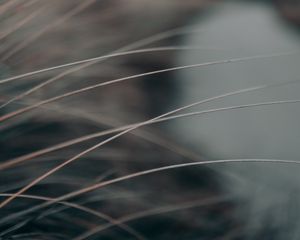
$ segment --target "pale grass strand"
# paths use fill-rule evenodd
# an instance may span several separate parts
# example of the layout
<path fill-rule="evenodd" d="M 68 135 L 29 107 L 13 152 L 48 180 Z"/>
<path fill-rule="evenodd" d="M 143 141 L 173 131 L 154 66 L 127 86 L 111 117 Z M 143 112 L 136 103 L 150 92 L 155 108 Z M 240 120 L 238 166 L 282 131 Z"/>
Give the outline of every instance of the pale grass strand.
<path fill-rule="evenodd" d="M 110 180 L 104 181 L 104 182 L 92 185 L 89 187 L 84 188 L 59 197 L 47 202 L 19 212 L 11 215 L 0 220 L 0 224 L 23 215 L 31 213 L 52 205 L 58 202 L 64 201 L 72 198 L 92 191 L 98 189 L 117 183 L 127 180 L 133 179 L 138 177 L 155 173 L 163 172 L 169 170 L 188 167 L 197 166 L 216 165 L 223 164 L 246 163 L 255 163 L 290 164 L 294 164 L 298 165 L 300 162 L 296 160 L 290 160 L 268 159 L 226 159 L 224 160 L 215 160 L 207 161 L 193 162 L 178 164 L 169 165 L 165 166 L 138 172 L 130 174 Z"/>
<path fill-rule="evenodd" d="M 66 206 L 83 211 L 104 220 L 108 221 L 111 225 L 116 226 L 117 226 L 127 232 L 133 236 L 137 239 L 143 240 L 147 239 L 139 233 L 138 232 L 127 225 L 118 221 L 119 220 L 115 219 L 108 215 L 103 213 L 84 206 L 77 204 L 69 202 L 62 201 L 57 203 Z M 53 200 L 53 198 L 46 197 L 42 196 L 32 195 L 19 195 L 18 198 L 32 199 L 45 201 L 47 202 Z M 0 197 L 8 197 L 12 195 L 13 194 L 6 193 L 4 194 L 0 194 Z"/>
<path fill-rule="evenodd" d="M 162 119 L 167 116 L 182 110 L 189 108 L 198 104 L 206 102 L 211 99 L 207 99 L 202 101 L 191 104 L 174 110 L 161 115 L 144 122 L 139 123 L 134 126 L 119 133 L 81 152 L 73 157 L 53 168 L 44 174 L 34 180 L 25 186 L 12 196 L 3 201 L 0 205 L 0 208 L 2 208 L 18 196 L 18 195 L 23 193 L 41 181 L 57 171 L 90 152 L 118 138 L 138 128 L 152 123 L 157 120 Z M 289 100 L 285 101 L 278 101 L 268 102 L 253 104 L 234 106 L 215 109 L 198 112 L 178 115 L 179 117 L 196 115 L 216 112 L 223 111 L 253 107 L 258 107 L 272 105 L 284 104 L 299 103 L 300 100 Z M 169 118 L 172 119 L 172 116 Z"/>
<path fill-rule="evenodd" d="M 294 53 L 288 53 L 284 53 L 268 55 L 261 55 L 249 57 L 229 59 L 202 63 L 169 68 L 160 70 L 152 71 L 140 74 L 133 75 L 126 77 L 119 78 L 109 81 L 93 85 L 76 90 L 68 92 L 64 94 L 47 99 L 39 102 L 30 106 L 22 108 L 12 112 L 0 117 L 0 122 L 2 122 L 27 112 L 44 105 L 72 96 L 95 89 L 101 87 L 122 82 L 133 79 L 148 76 L 169 72 L 199 67 L 203 67 L 216 65 L 232 63 L 248 61 L 267 58 L 270 58 L 289 55 Z"/>

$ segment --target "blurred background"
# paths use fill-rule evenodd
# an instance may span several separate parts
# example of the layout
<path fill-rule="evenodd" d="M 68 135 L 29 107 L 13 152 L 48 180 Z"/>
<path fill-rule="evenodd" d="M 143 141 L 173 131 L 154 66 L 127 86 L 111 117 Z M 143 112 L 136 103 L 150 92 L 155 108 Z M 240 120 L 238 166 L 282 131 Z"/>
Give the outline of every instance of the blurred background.
<path fill-rule="evenodd" d="M 224 159 L 266 159 L 299 160 L 299 144 L 300 130 L 298 126 L 300 111 L 297 103 L 222 111 L 172 120 L 140 127 L 109 141 L 108 139 L 136 124 L 197 101 L 246 88 L 277 84 L 276 86 L 224 98 L 185 110 L 184 113 L 273 101 L 297 100 L 299 93 L 299 50 L 300 2 L 296 0 L 253 1 L 191 0 L 162 0 L 158 1 L 140 0 L 1 0 L 0 8 L 0 200 L 4 201 L 14 193 L 19 192 L 18 196 L 0 208 L 0 239 L 221 239 L 299 239 L 299 169 L 296 165 L 251 163 L 217 164 L 213 166 L 192 166 L 153 173 L 111 184 L 68 198 L 66 194 L 141 171 L 179 164 Z M 195 64 L 203 64 L 207 66 L 187 67 Z M 50 174 L 49 170 L 61 166 Z"/>

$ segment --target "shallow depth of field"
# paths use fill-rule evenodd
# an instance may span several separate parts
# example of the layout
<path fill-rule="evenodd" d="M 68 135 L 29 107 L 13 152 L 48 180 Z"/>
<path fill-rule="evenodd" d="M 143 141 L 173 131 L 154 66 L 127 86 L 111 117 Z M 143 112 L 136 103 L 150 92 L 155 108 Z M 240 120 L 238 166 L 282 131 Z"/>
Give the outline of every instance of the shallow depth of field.
<path fill-rule="evenodd" d="M 83 0 L 0 0 L 0 240 L 31 239 L 55 240 L 138 239 L 206 240 L 237 239 L 300 239 L 299 185 L 300 103 L 300 44 L 300 2 L 296 0 L 253 1 L 215 0 Z"/>

